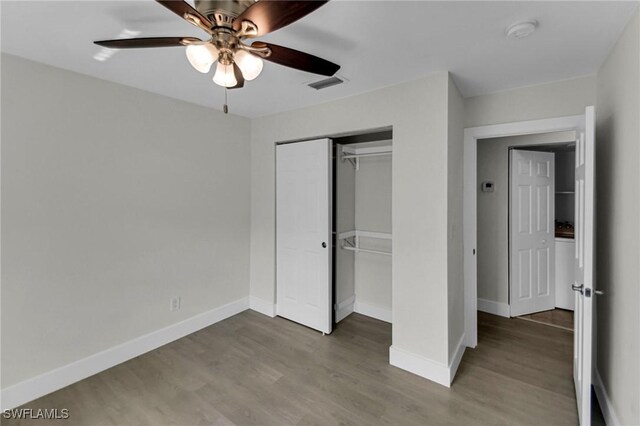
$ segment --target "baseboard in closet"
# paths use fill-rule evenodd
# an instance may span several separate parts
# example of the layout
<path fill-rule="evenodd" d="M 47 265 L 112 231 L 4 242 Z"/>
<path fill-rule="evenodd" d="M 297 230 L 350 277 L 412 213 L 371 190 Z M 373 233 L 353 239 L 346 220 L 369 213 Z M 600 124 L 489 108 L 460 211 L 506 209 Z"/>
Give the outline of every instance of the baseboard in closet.
<path fill-rule="evenodd" d="M 338 304 L 337 306 L 335 318 L 336 322 L 340 322 L 354 311 L 355 295 L 353 295 Z"/>
<path fill-rule="evenodd" d="M 388 309 L 366 303 L 360 301 L 356 299 L 354 305 L 354 312 L 377 319 L 385 322 L 392 323 L 392 311 Z"/>

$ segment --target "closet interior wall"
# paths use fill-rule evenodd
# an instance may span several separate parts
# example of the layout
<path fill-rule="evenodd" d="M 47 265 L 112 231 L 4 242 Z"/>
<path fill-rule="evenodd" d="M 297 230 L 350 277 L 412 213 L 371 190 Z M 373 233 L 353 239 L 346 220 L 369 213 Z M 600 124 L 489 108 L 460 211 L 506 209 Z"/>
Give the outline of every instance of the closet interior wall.
<path fill-rule="evenodd" d="M 371 148 L 391 145 L 391 140 L 379 141 L 346 145 L 336 144 L 335 187 L 335 222 L 337 235 L 354 230 L 386 234 L 388 238 L 371 238 L 361 235 L 359 242 L 361 248 L 384 253 L 391 253 L 392 213 L 392 154 L 359 157 L 357 168 L 349 161 L 342 161 L 343 149 Z M 339 309 L 353 302 L 354 311 L 391 322 L 392 268 L 392 257 L 388 255 L 361 251 L 355 252 L 341 248 L 342 241 L 336 237 L 335 279 L 336 293 L 336 303 Z M 341 315 L 337 315 L 336 321 L 342 320 Z"/>
<path fill-rule="evenodd" d="M 356 194 L 355 196 L 356 184 L 355 169 L 350 162 L 341 160 L 343 145 L 337 144 L 334 147 L 334 156 L 335 160 L 334 167 L 335 174 L 334 181 L 334 266 L 334 304 L 337 304 L 337 316 L 333 319 L 337 322 L 343 319 L 345 314 L 350 312 L 355 301 L 355 252 L 341 249 L 341 241 L 336 238 L 338 234 L 354 230 L 356 226 L 355 217 Z"/>

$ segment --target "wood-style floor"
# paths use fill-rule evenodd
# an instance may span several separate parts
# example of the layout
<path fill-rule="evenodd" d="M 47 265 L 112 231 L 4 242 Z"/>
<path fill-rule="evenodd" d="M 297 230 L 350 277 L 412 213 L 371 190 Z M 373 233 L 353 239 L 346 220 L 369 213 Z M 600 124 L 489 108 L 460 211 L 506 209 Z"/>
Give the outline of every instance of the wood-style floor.
<path fill-rule="evenodd" d="M 534 314 L 525 315 L 518 317 L 518 318 L 565 329 L 573 332 L 574 324 L 574 313 L 571 311 L 557 308 L 552 310 L 534 313 Z"/>
<path fill-rule="evenodd" d="M 185 425 L 208 424 L 265 425 L 310 424 L 320 425 L 347 424 L 377 425 L 576 425 L 577 421 L 571 367 L 572 333 L 534 323 L 479 313 L 479 345 L 475 350 L 467 349 L 451 390 L 389 365 L 388 352 L 391 341 L 391 325 L 354 313 L 338 325 L 333 334 L 326 336 L 281 318 L 272 319 L 252 311 L 246 311 L 236 316 L 25 405 L 30 408 L 69 408 L 70 419 L 55 422 L 62 425 Z M 6 426 L 20 422 L 3 420 Z M 44 424 L 40 419 L 31 424 Z"/>

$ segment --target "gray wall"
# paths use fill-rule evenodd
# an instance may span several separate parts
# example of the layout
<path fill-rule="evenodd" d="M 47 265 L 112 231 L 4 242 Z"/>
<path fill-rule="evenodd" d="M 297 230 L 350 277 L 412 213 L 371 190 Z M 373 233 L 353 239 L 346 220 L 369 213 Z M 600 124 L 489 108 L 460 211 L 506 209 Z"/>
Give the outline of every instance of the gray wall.
<path fill-rule="evenodd" d="M 640 19 L 637 12 L 598 73 L 597 89 L 598 99 L 597 109 L 596 164 L 596 267 L 596 286 L 605 291 L 605 295 L 596 299 L 598 320 L 597 335 L 597 367 L 621 425 L 640 424 L 640 285 L 639 281 L 640 271 L 640 178 L 638 165 L 640 158 Z"/>
<path fill-rule="evenodd" d="M 337 158 L 335 174 L 336 184 L 336 233 L 349 231 L 355 229 L 356 223 L 356 218 L 355 214 L 356 208 L 356 181 L 355 170 L 351 163 L 347 161 L 340 161 L 343 145 L 336 145 L 336 154 Z M 336 295 L 335 300 L 337 304 L 345 301 L 355 294 L 355 252 L 340 249 L 340 241 L 336 239 Z"/>
<path fill-rule="evenodd" d="M 596 104 L 596 76 L 588 76 L 579 78 L 490 94 L 465 99 L 465 127 L 470 127 L 513 122 L 584 114 L 585 106 Z"/>
<path fill-rule="evenodd" d="M 252 120 L 252 158 L 251 261 L 251 295 L 271 303 L 275 301 L 275 273 L 274 142 L 335 135 L 392 126 L 394 148 L 392 173 L 393 243 L 392 301 L 393 309 L 393 345 L 444 366 L 448 363 L 447 298 L 447 119 L 448 73 L 444 72 L 419 80 L 312 107 Z"/>
<path fill-rule="evenodd" d="M 355 180 L 356 186 L 356 228 L 360 230 L 379 232 L 392 233 L 392 156 L 380 156 L 376 157 L 364 157 L 360 159 L 360 170 L 356 172 Z M 356 255 L 355 264 L 355 293 L 358 302 L 391 311 L 392 307 L 392 258 L 388 256 L 361 252 Z M 391 251 L 391 241 L 371 239 L 361 239 L 362 247 L 385 251 Z"/>
<path fill-rule="evenodd" d="M 478 144 L 477 157 L 478 164 L 477 171 L 477 238 L 478 298 L 505 304 L 509 304 L 508 247 L 508 222 L 509 146 L 526 146 L 575 141 L 575 131 L 486 139 L 480 140 Z M 495 185 L 495 192 L 482 192 L 480 186 L 485 181 L 492 181 Z"/>
<path fill-rule="evenodd" d="M 464 137 L 464 103 L 461 94 L 449 75 L 448 88 L 448 125 L 447 148 L 447 214 L 448 218 L 447 227 L 447 250 L 448 316 L 449 364 L 453 357 L 464 334 L 465 319 L 464 306 L 463 232 L 463 159 Z"/>
<path fill-rule="evenodd" d="M 1 310 L 2 354 L 2 384 L 3 388 L 249 295 L 250 170 L 249 121 L 171 99 L 3 54 L 1 67 L 2 209 L 2 303 Z M 182 310 L 169 312 L 169 299 L 181 296 Z"/>

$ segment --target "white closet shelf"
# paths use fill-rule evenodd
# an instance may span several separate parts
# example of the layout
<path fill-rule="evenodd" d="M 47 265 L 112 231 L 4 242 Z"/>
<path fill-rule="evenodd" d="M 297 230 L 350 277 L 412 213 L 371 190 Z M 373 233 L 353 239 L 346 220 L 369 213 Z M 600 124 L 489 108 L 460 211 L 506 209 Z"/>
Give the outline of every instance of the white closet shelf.
<path fill-rule="evenodd" d="M 365 249 L 360 247 L 360 238 L 370 238 L 390 240 L 392 239 L 392 234 L 387 233 L 376 232 L 357 230 L 343 232 L 338 234 L 338 239 L 341 240 L 341 248 L 349 251 L 370 253 L 390 256 L 393 253 L 379 250 Z M 347 239 L 354 238 L 354 242 L 352 243 Z"/>
<path fill-rule="evenodd" d="M 354 148 L 345 146 L 342 150 L 343 154 L 342 157 L 342 161 L 350 161 L 354 167 L 356 171 L 359 170 L 359 159 L 363 157 L 371 157 L 388 155 L 392 155 L 392 145 L 383 145 L 385 146 L 368 147 L 358 148 Z"/>

